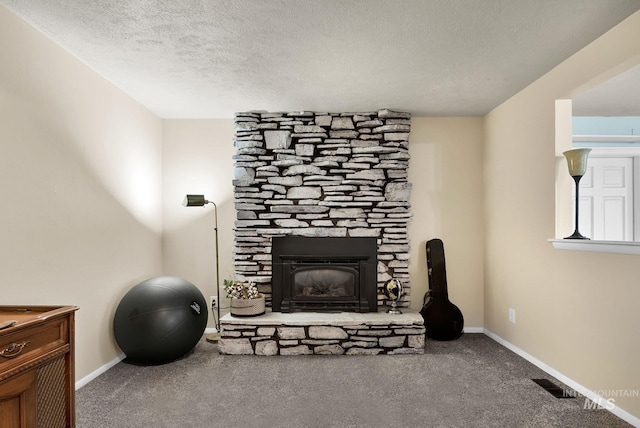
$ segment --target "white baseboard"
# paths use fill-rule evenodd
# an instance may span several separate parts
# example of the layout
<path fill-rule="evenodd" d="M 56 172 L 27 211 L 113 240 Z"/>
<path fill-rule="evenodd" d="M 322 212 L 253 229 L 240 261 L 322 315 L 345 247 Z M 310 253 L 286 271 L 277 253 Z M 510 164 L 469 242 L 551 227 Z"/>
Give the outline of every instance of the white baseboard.
<path fill-rule="evenodd" d="M 640 427 L 640 419 L 615 405 L 615 403 L 607 401 L 607 397 L 603 397 L 585 387 L 564 375 L 526 352 L 495 334 L 487 329 L 483 329 L 484 334 L 549 374 L 574 390 L 596 403 L 607 403 L 606 409 L 621 419 L 636 427 Z"/>
<path fill-rule="evenodd" d="M 75 384 L 75 389 L 77 390 L 81 388 L 120 362 L 127 356 L 123 353 L 112 360 L 106 364 L 102 366 L 93 372 L 79 380 Z"/>
<path fill-rule="evenodd" d="M 120 362 L 126 358 L 126 354 L 122 353 L 114 359 L 101 367 L 97 369 L 93 372 L 79 380 L 75 384 L 75 389 L 77 390 L 81 388 Z M 216 333 L 218 331 L 214 328 L 205 328 L 204 334 Z"/>
<path fill-rule="evenodd" d="M 463 330 L 464 333 L 484 333 L 485 331 L 486 330 L 482 327 L 464 327 Z"/>

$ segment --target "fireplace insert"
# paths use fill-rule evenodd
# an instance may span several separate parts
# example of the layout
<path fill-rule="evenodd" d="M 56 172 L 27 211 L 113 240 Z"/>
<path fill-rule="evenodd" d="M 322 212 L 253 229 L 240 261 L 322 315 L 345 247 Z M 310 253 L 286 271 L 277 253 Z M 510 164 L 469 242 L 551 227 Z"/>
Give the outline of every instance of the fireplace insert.
<path fill-rule="evenodd" d="M 309 311 L 324 311 L 377 312 L 377 239 L 365 237 L 341 238 L 317 237 L 273 237 L 272 242 L 272 310 L 278 312 Z"/>

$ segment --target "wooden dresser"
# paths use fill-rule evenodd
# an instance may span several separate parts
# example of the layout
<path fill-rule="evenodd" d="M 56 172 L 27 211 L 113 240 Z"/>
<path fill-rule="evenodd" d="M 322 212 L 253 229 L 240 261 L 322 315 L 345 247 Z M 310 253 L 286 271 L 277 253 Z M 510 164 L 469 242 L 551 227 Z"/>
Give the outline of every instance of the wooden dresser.
<path fill-rule="evenodd" d="M 0 306 L 0 324 L 15 321 L 13 325 L 0 329 L 0 428 L 7 428 L 59 428 L 75 426 L 75 381 L 74 358 L 74 315 L 78 307 L 72 306 Z"/>

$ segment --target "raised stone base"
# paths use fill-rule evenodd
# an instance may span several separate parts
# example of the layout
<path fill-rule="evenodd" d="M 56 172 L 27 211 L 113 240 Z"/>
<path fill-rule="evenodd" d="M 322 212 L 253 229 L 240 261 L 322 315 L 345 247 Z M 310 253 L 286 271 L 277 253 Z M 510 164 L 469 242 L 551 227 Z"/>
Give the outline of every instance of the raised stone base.
<path fill-rule="evenodd" d="M 237 318 L 227 314 L 221 318 L 221 336 L 218 346 L 219 353 L 229 355 L 308 355 L 317 354 L 350 355 L 415 354 L 424 354 L 425 334 L 424 321 L 421 314 L 403 308 L 403 314 L 391 315 L 384 312 L 370 313 L 320 313 L 310 312 L 282 313 L 267 311 L 266 315 L 250 318 Z"/>

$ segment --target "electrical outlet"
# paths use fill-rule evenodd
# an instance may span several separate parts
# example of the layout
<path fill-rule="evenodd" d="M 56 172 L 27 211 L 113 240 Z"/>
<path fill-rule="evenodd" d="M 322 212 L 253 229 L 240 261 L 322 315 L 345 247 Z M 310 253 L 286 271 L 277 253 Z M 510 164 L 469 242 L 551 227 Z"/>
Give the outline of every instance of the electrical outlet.
<path fill-rule="evenodd" d="M 515 310 L 516 309 L 510 308 L 509 307 L 508 316 L 510 322 L 515 324 L 516 323 L 516 319 Z"/>
<path fill-rule="evenodd" d="M 210 307 L 213 308 L 217 306 L 217 296 L 210 296 Z"/>

